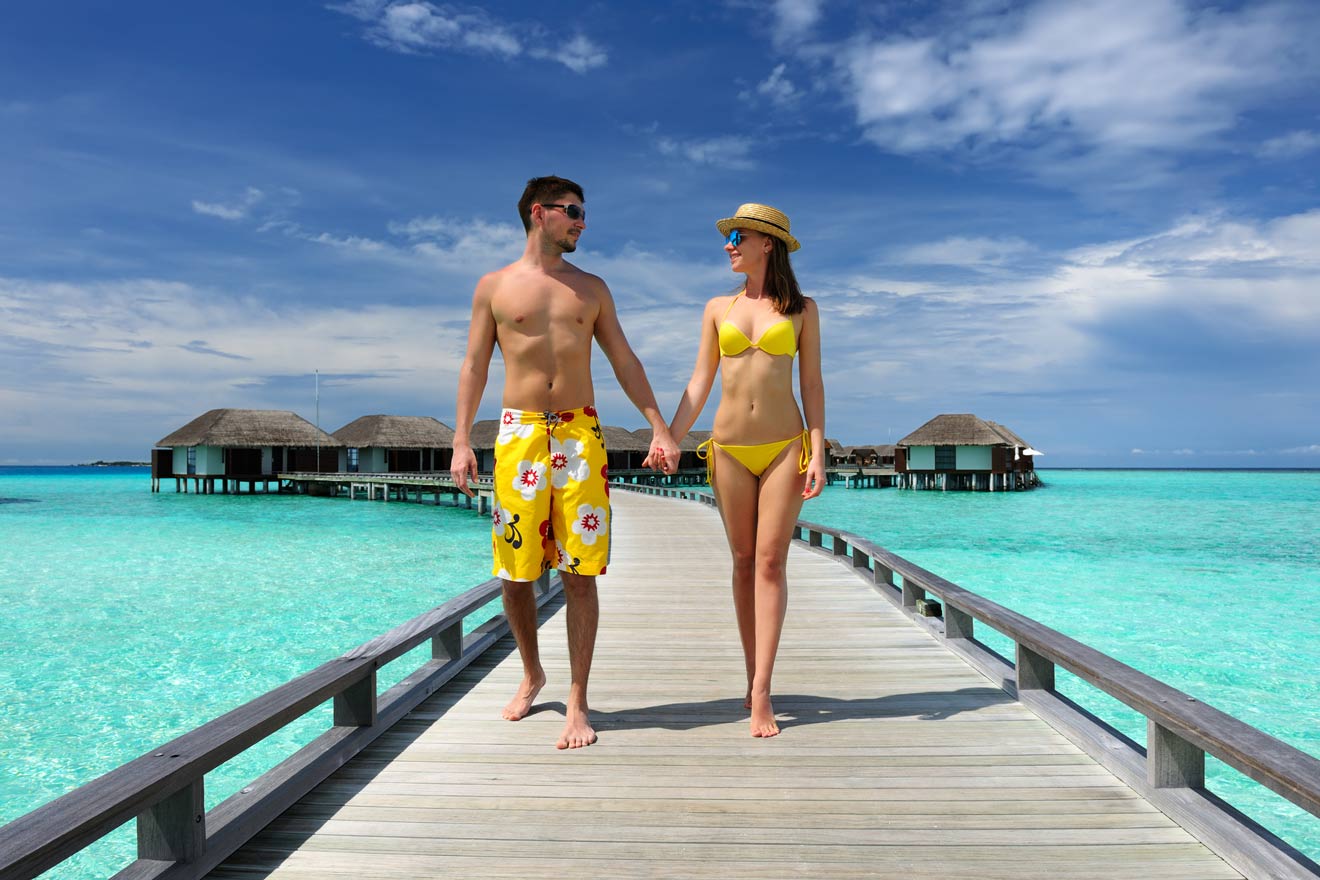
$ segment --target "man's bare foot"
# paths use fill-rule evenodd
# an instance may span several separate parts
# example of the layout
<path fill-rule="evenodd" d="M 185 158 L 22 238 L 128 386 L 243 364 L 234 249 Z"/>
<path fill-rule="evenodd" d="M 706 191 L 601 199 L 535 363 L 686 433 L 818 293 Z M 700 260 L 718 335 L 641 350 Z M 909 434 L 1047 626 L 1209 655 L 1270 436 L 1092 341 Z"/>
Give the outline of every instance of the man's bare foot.
<path fill-rule="evenodd" d="M 768 696 L 756 699 L 752 708 L 752 714 L 750 724 L 752 736 L 757 738 L 777 736 L 780 730 L 775 719 L 773 707 Z"/>
<path fill-rule="evenodd" d="M 502 711 L 502 717 L 507 720 L 516 721 L 525 717 L 530 711 L 537 696 L 545 683 L 545 678 L 542 674 L 539 678 L 535 679 L 525 676 L 517 692 Z"/>
<path fill-rule="evenodd" d="M 593 745 L 597 740 L 597 735 L 591 726 L 585 709 L 569 709 L 567 713 L 567 720 L 563 731 L 556 744 L 557 749 L 574 749 Z"/>

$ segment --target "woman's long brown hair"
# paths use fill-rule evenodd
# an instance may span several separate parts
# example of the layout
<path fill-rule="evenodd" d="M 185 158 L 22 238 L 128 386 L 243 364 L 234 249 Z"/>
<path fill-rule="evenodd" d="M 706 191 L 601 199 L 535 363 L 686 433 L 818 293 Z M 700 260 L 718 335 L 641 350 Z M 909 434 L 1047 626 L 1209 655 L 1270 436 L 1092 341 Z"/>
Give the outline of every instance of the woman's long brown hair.
<path fill-rule="evenodd" d="M 771 299 L 777 312 L 786 315 L 794 315 L 802 312 L 805 307 L 805 301 L 792 267 L 786 244 L 775 236 L 768 236 L 772 242 L 765 280 L 765 292 Z"/>

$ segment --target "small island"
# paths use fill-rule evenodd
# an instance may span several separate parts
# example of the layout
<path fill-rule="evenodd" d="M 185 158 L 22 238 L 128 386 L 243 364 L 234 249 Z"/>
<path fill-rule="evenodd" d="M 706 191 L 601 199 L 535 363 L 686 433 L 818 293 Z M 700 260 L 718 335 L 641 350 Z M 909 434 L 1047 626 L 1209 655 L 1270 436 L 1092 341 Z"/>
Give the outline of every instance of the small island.
<path fill-rule="evenodd" d="M 151 462 L 141 461 L 108 461 L 98 460 L 94 462 L 86 462 L 75 465 L 77 467 L 149 467 Z"/>

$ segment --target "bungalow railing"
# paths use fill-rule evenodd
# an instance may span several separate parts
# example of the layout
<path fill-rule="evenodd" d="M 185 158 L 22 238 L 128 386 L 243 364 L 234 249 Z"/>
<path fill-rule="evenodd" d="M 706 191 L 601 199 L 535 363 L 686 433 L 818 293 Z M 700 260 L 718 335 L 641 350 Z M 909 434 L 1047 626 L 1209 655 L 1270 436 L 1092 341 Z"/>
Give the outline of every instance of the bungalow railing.
<path fill-rule="evenodd" d="M 507 620 L 497 613 L 464 636 L 463 620 L 501 595 L 501 581 L 493 578 L 451 600 L 1 827 L 0 832 L 0 879 L 31 879 L 137 818 L 137 860 L 114 876 L 117 880 L 190 880 L 204 875 L 458 673 L 508 632 Z M 204 809 L 204 775 L 271 734 L 329 701 L 334 702 L 332 727 L 210 811 Z M 378 695 L 376 670 L 429 640 L 432 656 L 397 684 Z M 546 574 L 535 585 L 539 606 L 560 592 L 563 584 Z"/>
<path fill-rule="evenodd" d="M 792 539 L 847 565 L 916 623 L 923 624 L 949 649 L 1000 686 L 1236 868 L 1251 877 L 1320 878 L 1320 865 L 1205 788 L 1205 756 L 1211 755 L 1316 817 L 1320 815 L 1320 759 L 1045 625 L 957 585 L 851 532 L 799 519 Z M 1147 743 L 1145 747 L 1056 690 L 1055 668 L 1064 669 L 1140 713 L 1147 721 Z M 1011 661 L 973 637 L 978 620 L 1015 643 L 1015 658 Z M 621 485 L 617 488 L 716 505 L 711 493 L 673 488 Z M 926 606 L 932 594 L 941 600 L 937 616 L 918 613 L 918 603 Z"/>

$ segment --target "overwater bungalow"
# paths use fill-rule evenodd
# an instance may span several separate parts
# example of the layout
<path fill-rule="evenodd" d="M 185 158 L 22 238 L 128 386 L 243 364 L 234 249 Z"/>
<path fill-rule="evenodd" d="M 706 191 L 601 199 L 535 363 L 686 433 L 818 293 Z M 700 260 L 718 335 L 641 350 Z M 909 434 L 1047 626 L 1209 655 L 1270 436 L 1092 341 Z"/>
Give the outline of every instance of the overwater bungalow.
<path fill-rule="evenodd" d="M 331 434 L 345 445 L 340 457 L 340 470 L 349 473 L 412 473 L 448 471 L 452 455 L 453 429 L 432 417 L 411 416 L 372 415 L 360 417 Z"/>
<path fill-rule="evenodd" d="M 158 441 L 152 452 L 152 490 L 158 492 L 160 479 L 175 478 L 177 490 L 187 491 L 190 483 L 195 491 L 213 493 L 218 483 L 221 492 L 238 491 L 239 484 L 247 483 L 250 492 L 258 482 L 266 489 L 280 472 L 295 471 L 338 472 L 342 442 L 291 411 L 234 409 L 212 409 Z"/>
<path fill-rule="evenodd" d="M 1031 488 L 1040 484 L 1034 469 L 1034 457 L 1041 454 L 1010 429 L 972 414 L 940 414 L 895 444 L 895 467 L 898 487 L 920 489 L 1005 491 Z"/>

